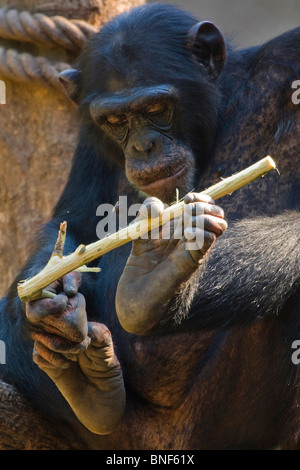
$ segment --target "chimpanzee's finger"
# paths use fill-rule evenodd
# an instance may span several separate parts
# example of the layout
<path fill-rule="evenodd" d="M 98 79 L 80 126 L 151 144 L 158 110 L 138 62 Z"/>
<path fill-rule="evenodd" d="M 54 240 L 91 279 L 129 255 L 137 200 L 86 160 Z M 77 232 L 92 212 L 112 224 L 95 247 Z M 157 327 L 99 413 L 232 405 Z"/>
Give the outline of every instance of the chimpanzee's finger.
<path fill-rule="evenodd" d="M 33 362 L 37 364 L 41 369 L 46 368 L 60 368 L 65 369 L 70 366 L 71 362 L 62 355 L 51 350 L 46 347 L 41 343 L 37 341 L 34 342 L 33 357 Z"/>
<path fill-rule="evenodd" d="M 202 202 L 210 204 L 215 204 L 215 201 L 209 196 L 201 193 L 191 192 L 193 193 L 188 193 L 183 199 L 186 205 L 194 202 Z"/>
<path fill-rule="evenodd" d="M 81 294 L 77 294 L 77 295 L 68 299 L 68 303 L 66 309 L 58 316 L 48 316 L 45 320 L 40 322 L 39 326 L 48 333 L 56 334 L 67 340 L 75 342 L 80 342 L 84 340 L 88 334 L 88 330 L 86 310 L 86 304 L 84 296 Z"/>
<path fill-rule="evenodd" d="M 135 222 L 143 219 L 154 218 L 158 218 L 161 213 L 164 209 L 164 205 L 162 201 L 160 199 L 153 197 L 148 197 L 143 203 L 135 220 Z"/>
<path fill-rule="evenodd" d="M 110 331 L 106 325 L 102 323 L 92 322 L 88 322 L 88 334 L 91 339 L 91 344 L 96 345 L 94 346 L 101 347 L 110 346 L 112 343 L 112 336 L 110 332 Z"/>
<path fill-rule="evenodd" d="M 108 378 L 119 377 L 121 376 L 121 370 L 119 362 L 115 354 L 113 345 L 112 336 L 107 326 L 101 323 L 89 322 L 89 335 L 91 338 L 91 345 L 84 354 L 79 359 L 80 363 L 85 364 L 85 370 L 97 371 L 99 377 L 104 377 Z M 97 375 L 93 371 L 93 378 L 96 379 Z"/>
<path fill-rule="evenodd" d="M 64 311 L 66 307 L 68 302 L 68 298 L 64 293 L 60 293 L 53 298 L 49 298 L 45 299 L 28 302 L 25 305 L 25 311 L 27 319 L 31 322 L 38 322 L 44 319 L 50 315 L 60 315 Z"/>
<path fill-rule="evenodd" d="M 31 338 L 40 343 L 44 346 L 51 351 L 58 353 L 65 354 L 63 353 L 70 354 L 78 354 L 86 349 L 89 345 L 91 341 L 90 337 L 86 337 L 82 342 L 76 343 L 67 340 L 57 335 L 44 333 L 33 331 L 31 334 Z"/>
<path fill-rule="evenodd" d="M 192 216 L 185 219 L 184 228 L 184 233 L 187 239 L 192 232 L 193 234 L 192 228 L 196 227 L 201 230 L 206 231 L 214 232 L 217 237 L 221 235 L 226 231 L 228 226 L 226 221 L 220 217 L 216 217 L 212 215 L 203 214 L 198 216 Z"/>
<path fill-rule="evenodd" d="M 187 241 L 186 244 L 186 249 L 188 249 L 192 257 L 196 263 L 199 263 L 204 257 L 215 241 L 217 237 L 215 233 L 210 231 L 204 231 L 195 227 L 191 229 L 188 229 L 185 233 Z"/>
<path fill-rule="evenodd" d="M 159 199 L 154 197 L 151 197 L 146 199 L 140 208 L 136 218 L 131 224 L 138 222 L 142 222 L 143 220 L 154 219 L 158 217 L 164 209 L 164 204 Z M 146 243 L 150 239 L 159 239 L 160 228 L 153 228 L 150 224 L 148 233 L 141 235 L 141 238 L 137 238 L 133 243 L 133 251 L 136 251 L 134 247 L 137 247 L 138 245 Z"/>
<path fill-rule="evenodd" d="M 72 297 L 76 295 L 81 284 L 82 278 L 81 273 L 79 272 L 74 271 L 70 273 L 69 273 L 62 278 L 63 288 L 63 289 L 65 293 L 68 297 Z"/>
<path fill-rule="evenodd" d="M 201 202 L 192 202 L 194 203 L 190 203 L 185 206 L 185 215 L 192 215 L 194 216 L 204 214 L 212 215 L 217 217 L 224 218 L 224 212 L 222 208 L 214 204 L 207 203 Z"/>

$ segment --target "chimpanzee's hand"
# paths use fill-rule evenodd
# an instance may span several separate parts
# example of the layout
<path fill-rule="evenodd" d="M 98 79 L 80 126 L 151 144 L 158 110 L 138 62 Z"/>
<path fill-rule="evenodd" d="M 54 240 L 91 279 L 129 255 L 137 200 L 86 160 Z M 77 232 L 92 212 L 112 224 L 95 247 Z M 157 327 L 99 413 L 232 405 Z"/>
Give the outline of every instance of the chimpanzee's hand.
<path fill-rule="evenodd" d="M 121 368 L 114 352 L 113 344 L 110 332 L 104 324 L 88 322 L 85 307 L 85 299 L 78 291 L 81 281 L 80 273 L 72 272 L 46 288 L 58 295 L 52 299 L 44 299 L 26 303 L 26 315 L 31 325 L 31 336 L 34 340 L 33 360 L 54 382 L 69 404 L 80 421 L 92 432 L 99 434 L 107 434 L 113 431 L 119 422 L 123 414 L 125 405 L 125 394 Z"/>
<path fill-rule="evenodd" d="M 225 232 L 227 226 L 222 209 L 214 204 L 214 200 L 207 196 L 196 193 L 190 193 L 185 198 L 186 208 L 185 215 L 166 224 L 156 234 L 159 238 L 138 239 L 133 242 L 132 250 L 125 267 L 117 288 L 116 301 L 117 314 L 122 325 L 127 331 L 137 334 L 145 334 L 162 319 L 165 311 L 169 303 L 182 283 L 186 281 L 206 257 L 207 253 L 216 239 Z M 162 202 L 155 198 L 148 198 L 144 203 L 136 220 L 151 216 L 157 218 L 164 208 Z"/>

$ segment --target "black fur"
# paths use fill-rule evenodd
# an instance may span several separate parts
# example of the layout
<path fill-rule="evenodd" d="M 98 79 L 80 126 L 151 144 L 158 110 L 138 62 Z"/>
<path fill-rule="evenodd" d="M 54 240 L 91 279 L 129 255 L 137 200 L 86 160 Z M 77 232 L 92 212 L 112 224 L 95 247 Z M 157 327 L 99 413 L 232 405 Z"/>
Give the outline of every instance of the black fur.
<path fill-rule="evenodd" d="M 126 185 L 131 202 L 138 202 L 140 196 L 124 179 L 124 158 L 119 148 L 97 128 L 90 116 L 88 107 L 93 97 L 108 90 L 108 81 L 112 76 L 120 82 L 148 85 L 163 83 L 174 84 L 180 91 L 180 115 L 182 130 L 197 158 L 197 191 L 217 180 L 214 175 L 221 169 L 224 176 L 243 168 L 276 149 L 283 169 L 282 176 L 274 175 L 254 183 L 223 204 L 231 222 L 226 235 L 217 242 L 204 270 L 194 275 L 172 302 L 167 323 L 159 326 L 156 332 L 160 335 L 206 330 L 222 329 L 229 336 L 232 328 L 243 328 L 268 317 L 274 320 L 293 305 L 294 310 L 287 315 L 287 337 L 291 337 L 291 324 L 295 326 L 292 337 L 300 336 L 299 322 L 295 321 L 299 308 L 300 261 L 299 214 L 300 202 L 298 152 L 299 108 L 291 106 L 288 94 L 292 81 L 300 77 L 300 28 L 285 34 L 262 46 L 236 52 L 228 45 L 227 65 L 218 80 L 214 81 L 201 73 L 182 44 L 189 28 L 198 21 L 193 16 L 167 5 L 147 5 L 122 15 L 107 25 L 87 45 L 78 66 L 83 73 L 80 111 L 82 126 L 69 180 L 50 221 L 40 234 L 34 254 L 0 305 L 0 338 L 7 343 L 7 364 L 1 367 L 1 377 L 14 384 L 47 414 L 70 419 L 72 414 L 52 383 L 31 361 L 32 343 L 27 334 L 27 324 L 21 304 L 16 295 L 16 283 L 37 273 L 48 259 L 55 241 L 60 221 L 68 220 L 67 253 L 72 251 L 81 243 L 90 243 L 96 240 L 96 207 L 102 203 L 116 204 L 120 184 Z M 86 297 L 89 319 L 105 322 L 112 331 L 120 361 L 127 377 L 126 365 L 131 361 L 132 350 L 127 346 L 133 338 L 122 331 L 116 317 L 114 303 L 116 287 L 131 247 L 125 246 L 93 262 L 103 268 L 99 276 L 85 275 L 82 290 Z M 265 104 L 270 106 L 269 122 L 258 123 L 266 94 Z M 129 63 L 134 74 L 126 77 Z M 216 341 L 213 346 L 214 355 L 220 346 Z M 136 396 L 130 384 L 128 393 Z M 176 368 L 176 363 L 166 366 Z M 288 355 L 290 344 L 285 347 Z"/>

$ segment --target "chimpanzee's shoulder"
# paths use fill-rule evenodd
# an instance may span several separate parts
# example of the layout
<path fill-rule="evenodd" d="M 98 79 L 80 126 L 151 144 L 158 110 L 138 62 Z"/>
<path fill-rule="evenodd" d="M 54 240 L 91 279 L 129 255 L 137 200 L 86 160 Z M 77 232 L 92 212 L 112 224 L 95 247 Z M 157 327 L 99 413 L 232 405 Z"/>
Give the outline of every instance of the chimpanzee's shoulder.
<path fill-rule="evenodd" d="M 263 70 L 276 69 L 290 71 L 291 77 L 295 79 L 300 78 L 300 62 L 299 58 L 300 52 L 300 27 L 286 32 L 268 41 L 256 49 L 251 66 L 252 73 L 257 73 Z"/>

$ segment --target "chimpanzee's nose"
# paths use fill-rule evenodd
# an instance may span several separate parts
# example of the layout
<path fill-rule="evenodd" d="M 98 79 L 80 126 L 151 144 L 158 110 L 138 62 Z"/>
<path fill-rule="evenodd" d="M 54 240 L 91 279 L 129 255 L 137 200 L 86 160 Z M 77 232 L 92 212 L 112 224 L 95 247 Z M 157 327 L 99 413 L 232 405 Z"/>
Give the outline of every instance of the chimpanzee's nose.
<path fill-rule="evenodd" d="M 143 138 L 136 140 L 133 144 L 133 150 L 140 153 L 146 153 L 150 151 L 154 146 L 154 142 L 151 138 L 150 140 L 146 138 L 147 139 L 141 139 Z"/>
<path fill-rule="evenodd" d="M 153 152 L 156 146 L 157 134 L 151 130 L 142 130 L 131 135 L 131 138 L 129 142 L 129 153 L 127 153 L 127 157 L 131 158 L 147 160 Z"/>

